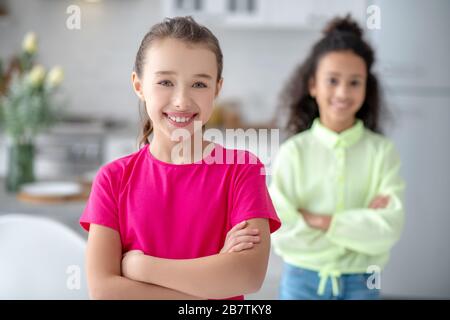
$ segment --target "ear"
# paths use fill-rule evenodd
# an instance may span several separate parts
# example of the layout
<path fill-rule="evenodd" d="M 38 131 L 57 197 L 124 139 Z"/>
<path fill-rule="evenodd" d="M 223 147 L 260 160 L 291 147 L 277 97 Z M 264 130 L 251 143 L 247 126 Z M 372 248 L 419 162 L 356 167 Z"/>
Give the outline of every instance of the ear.
<path fill-rule="evenodd" d="M 308 86 L 309 92 L 310 95 L 315 98 L 316 96 L 317 91 L 316 88 L 316 82 L 314 77 L 311 77 L 308 82 Z"/>
<path fill-rule="evenodd" d="M 134 70 L 131 75 L 132 86 L 133 86 L 134 91 L 138 97 L 140 99 L 144 101 L 144 97 L 142 88 L 142 84 L 136 72 Z"/>
<path fill-rule="evenodd" d="M 215 97 L 216 99 L 219 94 L 222 88 L 223 82 L 223 78 L 221 78 L 217 83 L 216 88 Z"/>

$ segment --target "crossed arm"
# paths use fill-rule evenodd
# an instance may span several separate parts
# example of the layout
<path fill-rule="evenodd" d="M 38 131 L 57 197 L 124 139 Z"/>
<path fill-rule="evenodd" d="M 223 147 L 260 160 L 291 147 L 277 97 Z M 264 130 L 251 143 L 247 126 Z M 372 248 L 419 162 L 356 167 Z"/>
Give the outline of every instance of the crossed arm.
<path fill-rule="evenodd" d="M 116 231 L 97 225 L 92 225 L 89 237 L 87 255 L 87 268 L 90 293 L 92 298 L 105 299 L 197 299 L 206 298 L 219 299 L 254 292 L 260 289 L 266 273 L 270 248 L 270 233 L 267 219 L 249 219 L 245 230 L 259 229 L 260 241 L 242 251 L 237 252 L 229 251 L 202 258 L 178 260 L 157 258 L 140 254 L 132 254 L 124 258 L 123 269 L 121 271 L 121 250 L 120 237 Z"/>
<path fill-rule="evenodd" d="M 326 231 L 329 229 L 333 216 L 329 215 L 319 215 L 315 213 L 309 212 L 308 210 L 300 208 L 299 211 L 302 216 L 307 224 L 312 228 L 321 229 L 319 230 Z M 389 202 L 389 196 L 377 195 L 372 201 L 369 206 L 370 209 L 382 209 L 386 208 Z"/>
<path fill-rule="evenodd" d="M 90 299 L 103 299 L 107 300 L 118 299 L 171 299 L 196 300 L 202 298 L 189 295 L 178 291 L 155 285 L 143 283 L 131 280 L 121 275 L 122 248 L 119 233 L 110 228 L 95 224 L 91 224 L 90 229 L 86 253 L 86 268 Z"/>

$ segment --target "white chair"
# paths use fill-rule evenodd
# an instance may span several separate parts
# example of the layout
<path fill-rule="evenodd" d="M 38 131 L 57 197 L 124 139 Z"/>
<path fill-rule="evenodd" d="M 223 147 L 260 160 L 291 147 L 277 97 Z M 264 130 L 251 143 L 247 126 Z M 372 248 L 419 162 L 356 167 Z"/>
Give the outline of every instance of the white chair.
<path fill-rule="evenodd" d="M 0 216 L 0 299 L 89 299 L 84 268 L 86 241 L 74 231 L 59 222 L 45 218 L 39 218 L 21 214 L 10 214 Z"/>

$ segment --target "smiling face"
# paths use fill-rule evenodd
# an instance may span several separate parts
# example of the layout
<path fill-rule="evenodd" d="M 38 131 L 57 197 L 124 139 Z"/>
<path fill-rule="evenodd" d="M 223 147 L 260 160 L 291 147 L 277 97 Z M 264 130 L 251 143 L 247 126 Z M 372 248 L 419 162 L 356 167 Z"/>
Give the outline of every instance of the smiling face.
<path fill-rule="evenodd" d="M 146 104 L 146 110 L 152 122 L 154 133 L 154 138 L 166 140 L 171 137 L 173 130 L 184 127 L 192 135 L 194 131 L 194 121 L 200 121 L 203 126 L 209 119 L 212 113 L 214 100 L 217 96 L 222 86 L 222 79 L 217 80 L 218 70 L 216 55 L 205 44 L 193 44 L 170 38 L 154 41 L 147 51 L 141 80 L 134 71 L 132 75 L 133 86 L 136 93 Z"/>
<path fill-rule="evenodd" d="M 340 132 L 352 127 L 355 121 L 355 115 L 362 106 L 365 98 L 366 90 L 367 73 L 365 61 L 362 58 L 350 51 L 336 51 L 324 55 L 319 61 L 314 77 L 310 80 L 309 87 L 310 95 L 316 98 L 319 109 L 320 119 L 322 124 L 333 131 Z"/>

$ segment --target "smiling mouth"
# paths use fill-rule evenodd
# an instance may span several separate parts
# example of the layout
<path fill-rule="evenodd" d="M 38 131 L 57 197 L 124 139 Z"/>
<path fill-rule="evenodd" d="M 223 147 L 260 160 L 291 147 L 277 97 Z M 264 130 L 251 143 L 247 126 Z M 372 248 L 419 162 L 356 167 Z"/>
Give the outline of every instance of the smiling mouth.
<path fill-rule="evenodd" d="M 199 113 L 189 114 L 184 114 L 186 115 L 180 114 L 171 114 L 163 113 L 166 118 L 173 124 L 179 126 L 183 126 L 189 124 L 198 114 Z"/>
<path fill-rule="evenodd" d="M 347 109 L 351 107 L 351 106 L 352 105 L 348 104 L 333 103 L 330 105 L 334 108 L 339 109 Z"/>

